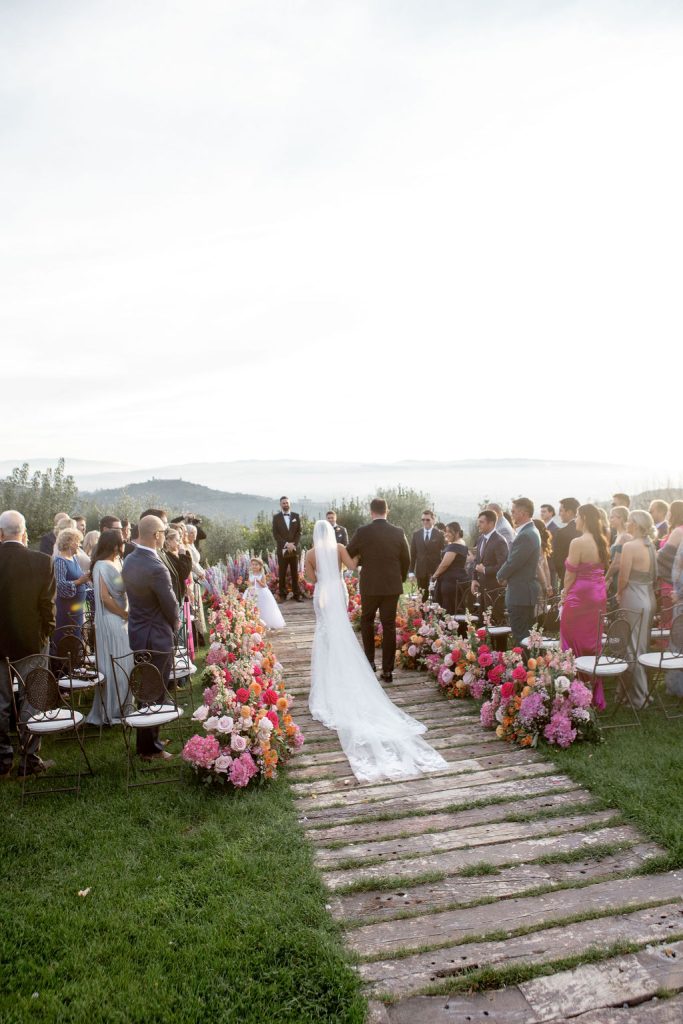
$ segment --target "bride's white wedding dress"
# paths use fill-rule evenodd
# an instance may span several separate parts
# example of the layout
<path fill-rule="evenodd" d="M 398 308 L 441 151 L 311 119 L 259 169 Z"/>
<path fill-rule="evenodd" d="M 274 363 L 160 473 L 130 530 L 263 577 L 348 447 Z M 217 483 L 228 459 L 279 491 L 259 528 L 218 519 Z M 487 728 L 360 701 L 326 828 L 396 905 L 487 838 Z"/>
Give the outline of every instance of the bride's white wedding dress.
<path fill-rule="evenodd" d="M 383 778 L 402 778 L 447 767 L 447 762 L 420 736 L 427 728 L 393 704 L 380 685 L 356 638 L 348 618 L 346 589 L 340 573 L 336 538 L 329 522 L 317 521 L 314 530 L 314 545 L 317 580 L 314 595 L 316 623 L 312 655 L 312 672 L 309 705 L 313 717 L 338 733 L 341 746 L 357 779 L 368 782 Z"/>

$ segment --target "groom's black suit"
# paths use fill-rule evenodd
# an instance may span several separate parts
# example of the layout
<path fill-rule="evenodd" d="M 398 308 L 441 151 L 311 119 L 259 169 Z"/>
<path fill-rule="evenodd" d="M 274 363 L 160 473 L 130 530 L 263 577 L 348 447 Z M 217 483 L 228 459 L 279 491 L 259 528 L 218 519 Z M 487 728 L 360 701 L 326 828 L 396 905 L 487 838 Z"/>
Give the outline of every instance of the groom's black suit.
<path fill-rule="evenodd" d="M 389 674 L 393 671 L 396 651 L 396 633 L 395 620 L 397 606 L 410 565 L 410 551 L 404 531 L 390 524 L 384 519 L 379 518 L 357 530 L 347 548 L 349 555 L 360 559 L 360 589 L 362 609 L 361 628 L 364 650 L 369 662 L 374 668 L 374 621 L 378 609 L 383 630 L 382 651 L 382 674 Z"/>
<path fill-rule="evenodd" d="M 286 584 L 286 576 L 289 568 L 291 578 L 293 597 L 296 599 L 300 597 L 298 571 L 301 531 L 301 522 L 297 513 L 289 512 L 289 526 L 282 511 L 281 511 L 273 516 L 272 532 L 276 543 L 279 574 L 279 596 L 284 601 L 287 595 Z M 293 543 L 296 547 L 296 551 L 287 553 L 283 550 L 286 543 Z"/>

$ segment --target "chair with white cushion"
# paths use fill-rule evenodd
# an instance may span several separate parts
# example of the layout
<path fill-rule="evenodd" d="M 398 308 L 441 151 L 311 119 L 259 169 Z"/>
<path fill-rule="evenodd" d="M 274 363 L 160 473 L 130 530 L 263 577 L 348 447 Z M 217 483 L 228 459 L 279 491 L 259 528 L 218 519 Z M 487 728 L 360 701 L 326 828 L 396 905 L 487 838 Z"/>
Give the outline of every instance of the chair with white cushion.
<path fill-rule="evenodd" d="M 164 683 L 162 674 L 157 666 L 173 656 L 168 652 L 147 650 L 111 659 L 114 673 L 119 670 L 127 680 L 130 693 L 136 704 L 134 711 L 128 706 L 119 705 L 127 758 L 127 788 L 178 781 L 182 776 L 176 775 L 139 782 L 131 782 L 131 775 L 136 776 L 138 770 L 131 741 L 133 733 L 139 729 L 150 728 L 176 723 L 178 730 L 178 737 L 182 740 L 179 723 L 184 709 L 178 706 L 175 685 L 171 691 Z M 143 774 L 156 771 L 158 766 L 139 769 Z"/>
<path fill-rule="evenodd" d="M 614 728 L 641 724 L 638 712 L 640 708 L 636 706 L 632 698 L 630 684 L 623 678 L 635 664 L 638 638 L 643 612 L 626 609 L 619 609 L 601 615 L 598 630 L 599 645 L 597 654 L 580 656 L 575 659 L 576 670 L 589 677 L 593 686 L 600 680 L 606 693 L 613 686 L 614 714 L 620 708 L 629 708 L 634 721 L 605 723 L 604 717 L 601 721 L 601 728 Z"/>
<path fill-rule="evenodd" d="M 48 656 L 36 656 L 37 663 L 25 671 L 21 666 L 26 659 L 16 662 L 7 662 L 10 677 L 16 685 L 15 709 L 18 717 L 18 696 L 22 695 L 24 704 L 29 708 L 30 714 L 22 719 L 22 726 L 33 736 L 45 737 L 68 733 L 73 734 L 77 741 L 89 775 L 94 774 L 85 750 L 82 732 L 84 717 L 64 696 L 57 679 L 48 666 Z M 40 776 L 22 776 L 22 804 L 27 796 L 45 795 L 56 792 L 73 792 L 79 795 L 82 770 L 80 758 L 77 772 L 53 774 L 46 776 L 49 781 L 75 779 L 75 785 L 46 787 L 31 785 L 27 792 L 27 778 L 35 779 Z M 26 744 L 22 743 L 21 758 L 23 763 L 26 759 Z"/>
<path fill-rule="evenodd" d="M 667 718 L 678 718 L 683 717 L 683 707 L 678 700 L 673 706 L 659 695 L 658 681 L 664 679 L 667 671 L 683 671 L 683 608 L 674 616 L 669 632 L 669 642 L 668 649 L 647 652 L 640 655 L 638 661 L 648 672 L 652 672 L 654 677 L 650 687 L 650 696 L 657 696 L 658 702 Z"/>
<path fill-rule="evenodd" d="M 105 679 L 104 674 L 99 671 L 96 658 L 92 662 L 86 643 L 76 632 L 64 632 L 58 639 L 56 647 L 56 658 L 53 658 L 53 668 L 59 665 L 58 674 L 58 683 L 61 690 L 69 693 L 71 700 L 77 699 L 79 703 L 84 694 L 94 694 L 95 689 L 99 689 L 101 697 Z M 99 732 L 101 737 L 102 729 L 100 725 Z"/>

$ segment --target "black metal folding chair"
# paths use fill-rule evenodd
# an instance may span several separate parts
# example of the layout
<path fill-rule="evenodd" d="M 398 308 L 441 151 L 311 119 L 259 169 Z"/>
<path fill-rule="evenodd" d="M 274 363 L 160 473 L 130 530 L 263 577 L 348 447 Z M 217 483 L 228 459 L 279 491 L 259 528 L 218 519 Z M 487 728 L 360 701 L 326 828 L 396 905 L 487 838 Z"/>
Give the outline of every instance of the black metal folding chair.
<path fill-rule="evenodd" d="M 639 664 L 644 667 L 652 681 L 649 687 L 649 696 L 655 699 L 667 718 L 672 719 L 683 717 L 683 698 L 665 699 L 661 692 L 667 673 L 677 671 L 683 673 L 683 607 L 674 614 L 669 632 L 669 639 L 668 648 L 644 653 L 638 657 Z"/>
<path fill-rule="evenodd" d="M 179 720 L 183 715 L 183 708 L 178 705 L 175 682 L 173 652 L 146 650 L 111 659 L 114 673 L 120 671 L 127 681 L 130 694 L 135 703 L 134 709 L 121 701 L 121 695 L 118 690 L 122 726 L 127 760 L 127 773 L 126 784 L 128 789 L 149 785 L 168 783 L 178 781 L 182 778 L 181 774 L 137 782 L 131 782 L 131 774 L 135 779 L 138 771 L 145 774 L 158 772 L 160 767 L 168 767 L 164 760 L 145 768 L 137 766 L 132 747 L 132 737 L 137 730 L 177 723 L 178 737 L 182 742 Z M 159 665 L 163 666 L 165 662 L 169 662 L 171 686 L 166 685 Z"/>
<path fill-rule="evenodd" d="M 599 680 L 606 694 L 613 687 L 613 707 L 610 722 L 605 721 L 604 714 L 600 723 L 602 728 L 622 728 L 642 724 L 639 715 L 640 707 L 634 702 L 627 674 L 637 665 L 637 640 L 644 612 L 625 609 L 618 609 L 600 616 L 596 646 L 598 654 L 581 656 L 575 659 L 576 669 L 590 678 L 594 689 Z M 613 720 L 619 710 L 629 708 L 634 721 L 620 722 Z"/>
<path fill-rule="evenodd" d="M 84 717 L 82 713 L 75 710 L 72 703 L 66 699 L 57 679 L 48 666 L 49 659 L 47 655 L 36 655 L 29 660 L 33 663 L 27 671 L 23 666 L 29 659 L 23 659 L 7 663 L 10 680 L 17 685 L 13 691 L 18 727 L 21 763 L 27 766 L 29 757 L 28 744 L 29 736 L 53 736 L 68 732 L 75 735 L 89 775 L 94 774 L 84 746 L 82 731 Z M 71 792 L 80 793 L 81 765 L 80 759 L 77 772 L 22 776 L 22 803 L 27 796 L 45 795 L 57 792 Z M 41 785 L 26 789 L 27 778 L 53 781 L 76 778 L 76 783 L 72 786 L 45 787 Z M 28 705 L 29 715 L 20 717 L 22 699 Z"/>

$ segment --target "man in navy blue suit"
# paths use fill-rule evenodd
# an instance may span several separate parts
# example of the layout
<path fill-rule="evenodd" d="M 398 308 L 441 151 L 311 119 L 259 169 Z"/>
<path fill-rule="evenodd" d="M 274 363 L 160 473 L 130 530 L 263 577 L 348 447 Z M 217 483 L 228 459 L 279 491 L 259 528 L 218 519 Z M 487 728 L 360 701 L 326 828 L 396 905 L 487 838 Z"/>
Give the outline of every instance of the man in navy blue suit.
<path fill-rule="evenodd" d="M 128 630 L 130 647 L 133 652 L 151 650 L 161 653 L 151 660 L 158 669 L 166 687 L 169 681 L 174 649 L 174 634 L 179 624 L 179 608 L 172 585 L 169 571 L 158 556 L 164 542 L 165 526 L 161 519 L 149 514 L 139 521 L 137 545 L 124 561 L 122 573 L 129 604 Z M 159 727 L 136 730 L 137 754 L 145 760 L 158 759 L 169 759 L 173 756 L 165 750 L 158 737 Z M 163 692 L 159 692 L 159 699 L 163 698 Z"/>
<path fill-rule="evenodd" d="M 497 574 L 497 578 L 500 583 L 507 583 L 506 600 L 513 640 L 517 646 L 528 635 L 535 618 L 535 610 L 540 594 L 540 586 L 537 579 L 537 572 L 541 549 L 540 535 L 532 521 L 534 510 L 533 502 L 527 498 L 520 498 L 512 502 L 512 519 L 517 532 L 511 545 L 507 559 Z"/>

